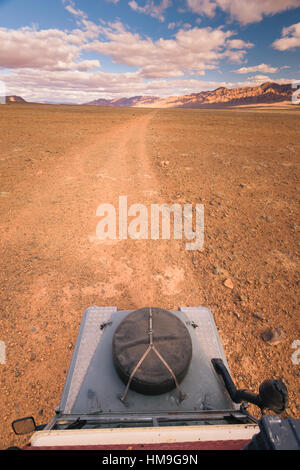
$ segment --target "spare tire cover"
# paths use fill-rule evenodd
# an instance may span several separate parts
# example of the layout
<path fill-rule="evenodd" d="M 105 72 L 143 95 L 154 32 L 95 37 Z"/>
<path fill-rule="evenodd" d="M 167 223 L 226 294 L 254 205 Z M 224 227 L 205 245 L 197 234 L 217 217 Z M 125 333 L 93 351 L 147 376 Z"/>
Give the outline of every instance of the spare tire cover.
<path fill-rule="evenodd" d="M 192 343 L 189 332 L 183 321 L 170 312 L 159 308 L 151 308 L 152 314 L 152 332 L 153 344 L 175 375 L 178 383 L 182 381 L 188 370 L 192 355 Z M 142 308 L 131 313 L 120 323 L 115 332 L 112 346 L 113 360 L 117 373 L 126 386 L 131 374 L 150 345 L 149 329 L 150 325 L 150 308 Z M 132 378 L 130 388 L 140 393 L 153 395 L 165 393 L 173 389 L 176 385 L 171 373 L 152 348 Z"/>

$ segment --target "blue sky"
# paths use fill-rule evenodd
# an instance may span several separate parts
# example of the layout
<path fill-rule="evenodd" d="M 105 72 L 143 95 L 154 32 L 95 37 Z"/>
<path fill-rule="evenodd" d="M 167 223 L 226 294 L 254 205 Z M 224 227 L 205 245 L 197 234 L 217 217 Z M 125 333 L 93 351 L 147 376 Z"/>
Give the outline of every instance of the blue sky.
<path fill-rule="evenodd" d="M 5 83 L 8 94 L 16 94 L 33 101 L 69 102 L 80 103 L 99 98 L 113 98 L 121 96 L 147 95 L 166 96 L 194 93 L 223 86 L 233 87 L 252 86 L 268 81 L 285 83 L 300 79 L 300 0 L 52 0 L 48 2 L 40 0 L 0 0 L 0 79 Z"/>

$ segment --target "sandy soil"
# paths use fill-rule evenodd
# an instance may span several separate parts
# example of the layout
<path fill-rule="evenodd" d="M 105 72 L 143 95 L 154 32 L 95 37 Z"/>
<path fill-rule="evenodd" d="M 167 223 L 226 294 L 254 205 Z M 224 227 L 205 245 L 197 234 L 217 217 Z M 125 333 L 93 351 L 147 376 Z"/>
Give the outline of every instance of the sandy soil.
<path fill-rule="evenodd" d="M 299 132 L 300 113 L 296 111 L 214 110 L 150 110 L 14 104 L 0 107 L 0 209 L 1 213 L 0 340 L 6 342 L 7 364 L 0 365 L 1 395 L 0 448 L 26 443 L 27 439 L 14 437 L 10 424 L 13 419 L 33 414 L 39 424 L 48 422 L 59 402 L 83 312 L 90 305 L 116 305 L 120 309 L 132 309 L 150 305 L 170 309 L 185 305 L 205 305 L 213 311 L 232 373 L 239 387 L 257 390 L 261 381 L 266 377 L 282 378 L 290 390 L 289 416 L 300 418 L 299 381 L 299 366 L 292 362 L 293 342 L 300 339 L 300 322 L 297 307 L 299 296 L 299 198 L 298 187 L 300 145 Z M 142 203 L 148 207 L 153 203 L 205 203 L 205 245 L 202 251 L 187 252 L 183 240 L 121 240 L 102 242 L 96 238 L 96 210 L 100 203 L 111 203 L 118 207 L 118 195 L 127 195 L 129 204 Z M 281 329 L 284 338 L 279 344 L 271 345 L 262 340 L 261 333 L 269 327 Z M 233 290 L 223 285 L 230 278 Z"/>
<path fill-rule="evenodd" d="M 246 108 L 248 109 L 255 108 L 256 110 L 260 109 L 264 111 L 269 110 L 267 109 L 280 110 L 280 109 L 291 110 L 296 111 L 297 106 L 295 105 L 290 101 L 281 101 L 283 102 L 265 103 L 261 103 L 244 105 L 240 105 L 233 107 L 236 108 Z"/>

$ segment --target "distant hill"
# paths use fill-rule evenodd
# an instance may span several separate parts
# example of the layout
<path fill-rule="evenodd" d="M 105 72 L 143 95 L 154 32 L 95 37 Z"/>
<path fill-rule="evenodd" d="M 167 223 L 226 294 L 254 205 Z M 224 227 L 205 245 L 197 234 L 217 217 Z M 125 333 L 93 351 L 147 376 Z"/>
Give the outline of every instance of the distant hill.
<path fill-rule="evenodd" d="M 285 101 L 291 101 L 293 91 L 290 84 L 280 84 L 268 82 L 258 86 L 237 88 L 232 89 L 221 87 L 212 91 L 204 91 L 182 96 L 174 96 L 166 98 L 161 98 L 153 96 L 137 96 L 130 98 L 119 98 L 111 100 L 101 99 L 93 101 L 86 104 L 97 106 L 126 107 L 147 107 L 170 108 L 218 108 L 242 105 L 263 104 L 279 103 Z"/>
<path fill-rule="evenodd" d="M 6 103 L 15 103 L 13 102 L 20 103 L 26 103 L 26 102 L 22 97 L 14 95 L 9 95 L 11 96 L 6 96 Z"/>
<path fill-rule="evenodd" d="M 130 98 L 118 98 L 110 100 L 100 99 L 87 103 L 89 105 L 100 106 L 123 107 L 140 107 L 152 105 L 160 99 L 159 97 L 151 96 L 135 96 Z"/>

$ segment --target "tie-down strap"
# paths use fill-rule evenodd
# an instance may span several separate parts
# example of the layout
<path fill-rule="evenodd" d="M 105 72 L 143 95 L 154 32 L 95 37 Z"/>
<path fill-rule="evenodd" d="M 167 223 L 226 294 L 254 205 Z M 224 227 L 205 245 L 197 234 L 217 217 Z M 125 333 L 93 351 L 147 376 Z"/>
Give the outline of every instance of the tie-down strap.
<path fill-rule="evenodd" d="M 154 344 L 153 337 L 153 328 L 152 307 L 149 310 L 149 328 L 148 332 L 149 336 L 149 345 L 147 349 L 144 353 L 139 361 L 130 374 L 128 382 L 125 389 L 124 393 L 121 398 L 121 401 L 124 402 L 128 392 L 131 383 L 136 373 L 146 358 L 150 351 L 153 351 L 158 357 L 170 373 L 173 379 L 179 394 L 180 400 L 182 402 L 185 398 L 185 394 L 181 390 L 178 381 L 174 372 L 170 366 L 167 362 L 162 356 L 159 352 Z"/>

